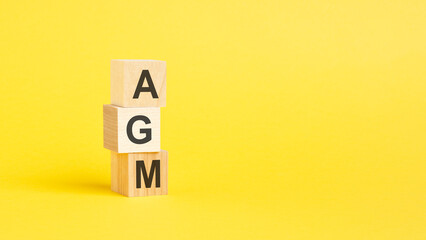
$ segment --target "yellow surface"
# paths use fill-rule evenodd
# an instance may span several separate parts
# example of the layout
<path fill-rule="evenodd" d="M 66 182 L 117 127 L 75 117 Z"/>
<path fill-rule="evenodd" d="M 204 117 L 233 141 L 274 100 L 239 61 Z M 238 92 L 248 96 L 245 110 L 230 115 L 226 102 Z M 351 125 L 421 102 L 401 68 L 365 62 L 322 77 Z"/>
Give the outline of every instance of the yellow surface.
<path fill-rule="evenodd" d="M 304 239 L 426 239 L 426 66 L 426 1 L 186 1 L 2 1 L 0 5 L 0 97 L 1 131 L 0 180 L 0 239 Z M 162 109 L 162 148 L 169 151 L 169 196 L 127 199 L 109 190 L 109 151 L 102 148 L 102 104 L 109 103 L 109 61 L 116 58 L 167 60 L 167 107 Z"/>

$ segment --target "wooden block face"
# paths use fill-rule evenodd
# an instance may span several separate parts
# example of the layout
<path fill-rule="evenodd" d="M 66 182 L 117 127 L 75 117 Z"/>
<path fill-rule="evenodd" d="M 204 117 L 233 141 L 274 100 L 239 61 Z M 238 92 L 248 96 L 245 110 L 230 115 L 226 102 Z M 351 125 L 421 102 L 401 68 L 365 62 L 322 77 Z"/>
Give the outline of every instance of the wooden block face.
<path fill-rule="evenodd" d="M 124 108 L 113 105 L 104 105 L 103 109 L 104 135 L 104 147 L 110 150 L 120 153 L 145 152 L 160 152 L 160 108 Z"/>
<path fill-rule="evenodd" d="M 153 153 L 135 153 L 121 154 L 111 151 L 111 190 L 129 197 L 160 195 L 166 195 L 168 192 L 168 152 L 163 150 L 159 152 Z"/>
<path fill-rule="evenodd" d="M 166 61 L 148 60 L 111 60 L 111 103 L 118 106 L 125 107 L 166 107 Z"/>

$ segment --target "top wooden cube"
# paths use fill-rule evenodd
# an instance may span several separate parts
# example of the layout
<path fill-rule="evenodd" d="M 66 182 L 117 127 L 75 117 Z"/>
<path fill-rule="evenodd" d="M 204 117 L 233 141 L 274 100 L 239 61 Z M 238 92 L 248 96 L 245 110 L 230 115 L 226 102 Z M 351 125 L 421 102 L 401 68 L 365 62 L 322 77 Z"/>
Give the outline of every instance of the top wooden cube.
<path fill-rule="evenodd" d="M 166 107 L 166 61 L 150 60 L 111 60 L 111 103 L 123 107 Z"/>

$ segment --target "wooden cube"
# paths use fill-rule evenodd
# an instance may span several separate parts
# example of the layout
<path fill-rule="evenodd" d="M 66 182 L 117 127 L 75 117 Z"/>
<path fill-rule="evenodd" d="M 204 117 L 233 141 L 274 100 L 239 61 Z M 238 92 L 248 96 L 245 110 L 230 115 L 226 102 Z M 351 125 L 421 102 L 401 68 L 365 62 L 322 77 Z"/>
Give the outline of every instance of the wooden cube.
<path fill-rule="evenodd" d="M 111 60 L 111 103 L 118 106 L 127 107 L 166 107 L 166 61 L 150 60 Z"/>
<path fill-rule="evenodd" d="M 163 150 L 156 153 L 136 153 L 120 154 L 115 152 L 111 152 L 111 189 L 115 192 L 122 194 L 129 197 L 159 195 L 166 195 L 168 192 L 168 152 Z"/>
<path fill-rule="evenodd" d="M 104 148 L 120 153 L 143 152 L 160 152 L 160 108 L 124 108 L 113 105 L 103 105 Z"/>

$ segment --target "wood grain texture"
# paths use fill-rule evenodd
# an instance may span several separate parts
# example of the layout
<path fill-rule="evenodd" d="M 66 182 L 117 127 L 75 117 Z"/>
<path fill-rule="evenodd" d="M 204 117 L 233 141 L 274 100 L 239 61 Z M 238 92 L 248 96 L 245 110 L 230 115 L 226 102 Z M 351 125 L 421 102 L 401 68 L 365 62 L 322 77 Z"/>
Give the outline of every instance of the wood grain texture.
<path fill-rule="evenodd" d="M 110 150 L 120 153 L 143 152 L 160 152 L 160 108 L 124 108 L 113 105 L 103 105 L 103 117 L 104 147 Z M 131 126 L 133 136 L 138 139 L 144 139 L 147 135 L 146 133 L 142 133 L 139 131 L 151 131 L 151 140 L 145 143 L 138 143 L 132 142 L 127 132 L 127 128 L 130 120 L 136 116 L 144 116 L 149 119 L 150 123 L 145 123 L 140 120 L 135 121 Z"/>
<path fill-rule="evenodd" d="M 111 105 L 104 105 L 103 108 L 103 128 L 104 146 L 105 148 L 118 152 L 118 126 L 117 128 L 118 120 L 118 109 L 114 107 L 111 107 Z"/>
<path fill-rule="evenodd" d="M 127 153 L 121 154 L 111 151 L 111 187 L 112 191 L 116 192 L 129 197 L 145 196 L 160 195 L 164 195 L 168 194 L 168 152 L 162 149 L 160 152 L 152 153 Z M 137 171 L 141 171 L 137 166 L 136 161 L 143 161 L 147 172 L 149 174 L 154 160 L 160 160 L 160 170 L 159 172 L 160 186 L 158 187 L 155 180 L 157 171 L 154 171 L 151 187 L 147 188 L 143 176 L 141 179 L 140 184 L 140 188 L 137 187 Z"/>
<path fill-rule="evenodd" d="M 118 106 L 127 107 L 166 107 L 166 61 L 150 60 L 111 60 L 111 103 Z M 144 92 L 140 93 L 139 97 L 135 99 L 133 97 L 143 70 L 148 70 L 156 90 L 158 98 L 153 97 L 150 92 Z M 146 80 L 143 85 L 144 87 L 148 86 Z"/>

